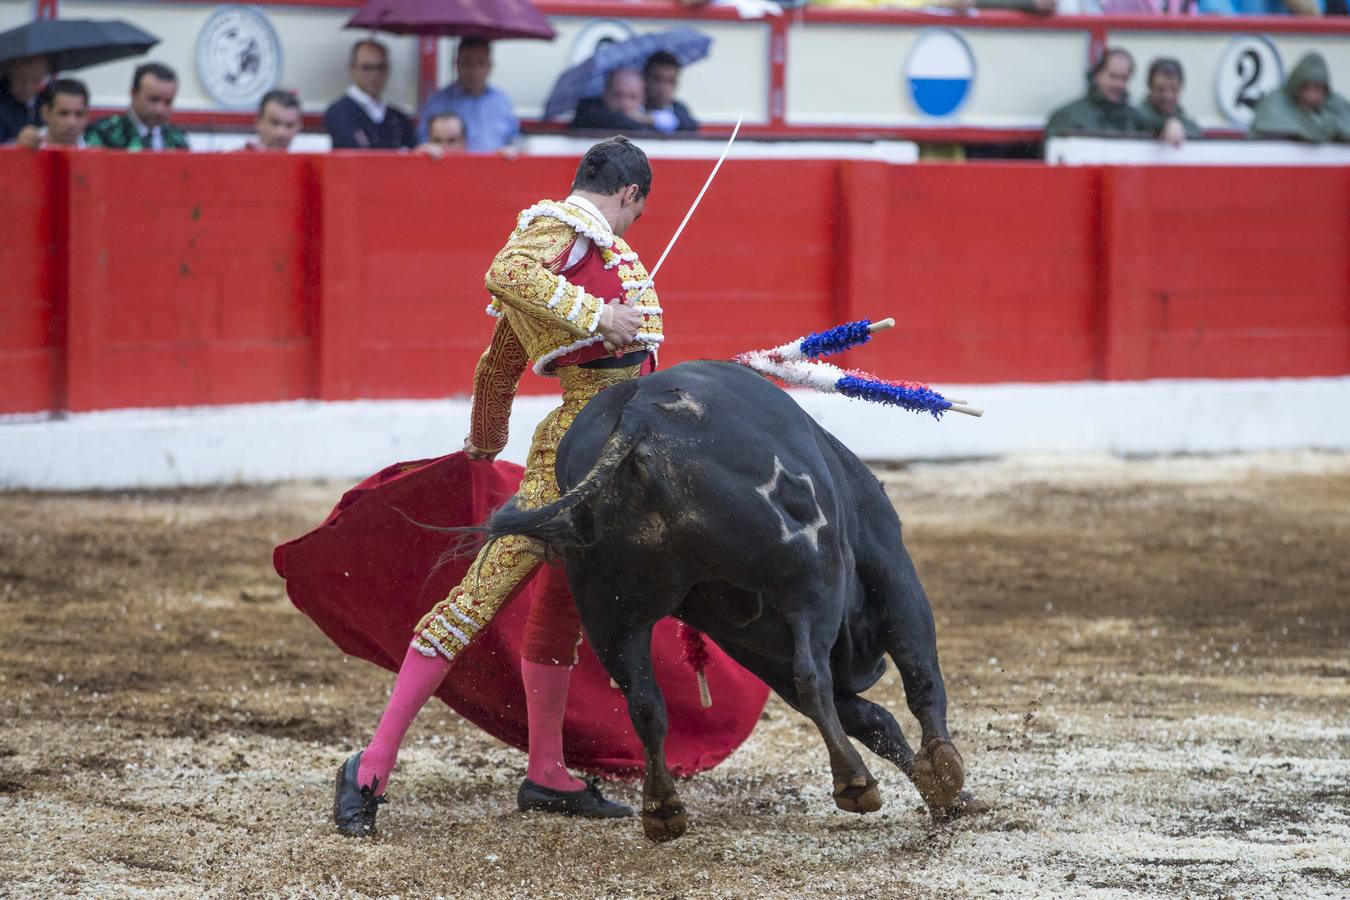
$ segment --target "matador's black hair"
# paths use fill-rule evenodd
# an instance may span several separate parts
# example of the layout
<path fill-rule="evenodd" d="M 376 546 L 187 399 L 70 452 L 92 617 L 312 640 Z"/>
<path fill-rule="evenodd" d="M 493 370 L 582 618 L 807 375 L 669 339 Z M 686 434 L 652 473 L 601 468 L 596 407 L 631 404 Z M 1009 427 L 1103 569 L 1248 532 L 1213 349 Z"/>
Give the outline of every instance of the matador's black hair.
<path fill-rule="evenodd" d="M 571 190 L 584 190 L 603 195 L 612 195 L 631 185 L 638 185 L 641 196 L 646 197 L 650 191 L 652 180 L 652 171 L 646 155 L 639 147 L 621 135 L 597 144 L 588 150 L 580 162 Z"/>

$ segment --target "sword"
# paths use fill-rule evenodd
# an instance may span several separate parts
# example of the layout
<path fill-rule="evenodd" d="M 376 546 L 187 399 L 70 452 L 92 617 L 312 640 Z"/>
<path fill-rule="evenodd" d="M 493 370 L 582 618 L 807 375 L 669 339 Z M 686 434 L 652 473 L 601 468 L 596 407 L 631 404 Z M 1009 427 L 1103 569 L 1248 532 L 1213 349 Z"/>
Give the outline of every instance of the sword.
<path fill-rule="evenodd" d="M 654 267 L 647 277 L 633 294 L 634 301 L 652 286 L 655 277 L 699 205 L 725 160 L 741 126 L 744 114 L 742 113 L 738 118 L 728 141 L 707 179 Z M 605 348 L 611 352 L 619 350 L 606 339 Z"/>

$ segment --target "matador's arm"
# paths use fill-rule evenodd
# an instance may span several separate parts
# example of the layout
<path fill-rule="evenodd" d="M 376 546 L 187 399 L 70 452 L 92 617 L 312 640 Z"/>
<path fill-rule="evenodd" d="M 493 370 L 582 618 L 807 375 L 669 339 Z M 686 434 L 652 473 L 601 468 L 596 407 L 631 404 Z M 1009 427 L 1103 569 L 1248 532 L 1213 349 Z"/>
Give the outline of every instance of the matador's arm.
<path fill-rule="evenodd" d="M 540 217 L 511 239 L 495 258 L 486 276 L 486 287 L 502 304 L 580 339 L 595 334 L 604 308 L 604 302 L 551 271 L 550 265 L 565 251 L 577 237 L 571 226 L 551 218 Z"/>
<path fill-rule="evenodd" d="M 527 354 L 515 332 L 505 318 L 497 320 L 489 347 L 481 356 L 475 369 L 471 410 L 471 428 L 466 448 L 472 456 L 493 457 L 504 448 L 508 440 L 510 412 L 519 381 L 528 363 Z"/>

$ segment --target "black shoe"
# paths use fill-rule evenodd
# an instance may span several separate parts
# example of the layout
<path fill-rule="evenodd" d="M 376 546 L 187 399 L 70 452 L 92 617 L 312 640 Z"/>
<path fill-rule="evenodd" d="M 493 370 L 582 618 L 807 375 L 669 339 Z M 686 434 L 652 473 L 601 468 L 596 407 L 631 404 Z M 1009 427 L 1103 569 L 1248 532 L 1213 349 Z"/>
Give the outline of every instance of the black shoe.
<path fill-rule="evenodd" d="M 517 801 L 520 812 L 539 811 L 594 818 L 611 818 L 630 817 L 635 814 L 630 807 L 607 800 L 602 795 L 595 780 L 588 781 L 586 788 L 569 792 L 558 791 L 534 783 L 526 778 L 519 787 Z"/>
<path fill-rule="evenodd" d="M 378 806 L 386 802 L 385 796 L 374 794 L 378 787 L 378 777 L 368 786 L 358 787 L 357 776 L 362 753 L 358 752 L 349 758 L 338 770 L 335 784 L 334 819 L 339 832 L 347 836 L 362 837 L 374 835 L 376 831 L 376 817 Z"/>

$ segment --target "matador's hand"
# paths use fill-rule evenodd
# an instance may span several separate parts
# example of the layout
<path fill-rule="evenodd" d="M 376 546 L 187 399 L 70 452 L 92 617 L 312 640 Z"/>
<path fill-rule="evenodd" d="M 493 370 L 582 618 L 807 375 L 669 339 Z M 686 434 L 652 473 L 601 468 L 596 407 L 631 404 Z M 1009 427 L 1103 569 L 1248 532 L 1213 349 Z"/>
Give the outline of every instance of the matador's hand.
<path fill-rule="evenodd" d="M 493 462 L 500 451 L 496 451 L 490 452 L 481 450 L 473 445 L 470 437 L 466 437 L 464 441 L 464 453 L 472 460 L 483 460 Z"/>
<path fill-rule="evenodd" d="M 617 349 L 631 344 L 642 325 L 643 315 L 637 308 L 621 303 L 605 304 L 597 329 L 605 339 L 607 347 L 612 346 Z"/>

